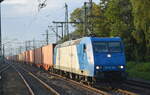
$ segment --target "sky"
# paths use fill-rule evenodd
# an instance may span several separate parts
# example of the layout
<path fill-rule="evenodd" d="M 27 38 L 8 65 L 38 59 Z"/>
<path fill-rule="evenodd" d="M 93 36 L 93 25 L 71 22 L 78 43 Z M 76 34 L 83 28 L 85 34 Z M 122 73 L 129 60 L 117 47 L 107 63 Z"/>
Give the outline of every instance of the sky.
<path fill-rule="evenodd" d="M 45 1 L 43 0 L 4 0 L 1 5 L 2 25 L 2 35 L 3 43 L 5 43 L 14 39 L 17 39 L 17 41 L 22 42 L 29 40 L 34 40 L 32 39 L 41 40 L 45 40 L 45 36 L 41 35 L 45 33 L 46 29 L 48 29 L 48 25 L 53 25 L 52 22 L 53 21 L 64 21 L 65 17 L 65 10 L 64 6 L 66 2 L 68 5 L 69 15 L 75 9 L 80 7 L 85 3 L 83 2 L 87 2 L 90 0 L 47 0 L 46 5 L 46 7 L 42 8 L 39 12 L 38 10 L 38 6 L 39 2 Z M 50 42 L 54 43 L 55 42 L 54 37 L 50 37 Z M 99 0 L 93 0 L 95 3 L 99 3 Z M 48 33 L 53 34 L 51 31 Z"/>

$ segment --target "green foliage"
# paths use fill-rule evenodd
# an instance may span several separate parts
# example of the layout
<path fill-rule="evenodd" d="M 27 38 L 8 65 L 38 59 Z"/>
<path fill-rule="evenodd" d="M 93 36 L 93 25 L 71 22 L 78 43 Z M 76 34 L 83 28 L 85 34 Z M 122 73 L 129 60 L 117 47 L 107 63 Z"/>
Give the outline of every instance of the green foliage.
<path fill-rule="evenodd" d="M 119 36 L 123 37 L 128 35 L 125 34 L 130 34 L 126 32 L 130 32 L 131 34 L 131 30 L 133 26 L 132 25 L 132 18 L 131 9 L 131 5 L 129 1 L 130 0 L 112 0 L 108 3 L 108 7 L 105 12 L 105 15 L 108 19 L 110 23 L 111 36 Z"/>
<path fill-rule="evenodd" d="M 109 36 L 110 31 L 108 27 L 109 27 L 109 24 L 106 18 L 105 18 L 101 8 L 101 6 L 94 4 L 93 9 L 93 18 L 91 18 L 90 22 L 88 22 L 93 24 L 93 29 L 92 33 L 98 36 L 99 37 L 105 37 Z"/>
<path fill-rule="evenodd" d="M 104 14 L 109 21 L 110 25 L 109 23 L 110 27 L 109 25 L 110 31 L 110 36 L 114 36 L 112 37 L 118 36 L 122 38 L 125 44 L 127 59 L 130 60 L 134 60 L 138 58 L 133 55 L 130 55 L 135 51 L 133 51 L 135 47 L 134 48 L 135 40 L 132 35 L 133 29 L 134 31 L 133 19 L 132 12 L 132 8 L 131 4 L 129 0 L 110 0 L 108 3 L 107 8 L 108 9 L 106 9 Z"/>
<path fill-rule="evenodd" d="M 145 50 L 141 52 L 144 53 L 146 57 L 145 57 L 141 60 L 150 60 L 150 9 L 149 11 L 150 7 L 150 0 L 131 0 L 131 1 L 133 8 L 132 12 L 134 16 L 134 20 L 135 32 L 134 30 L 133 35 L 136 40 L 138 44 L 138 45 L 142 45 L 141 49 L 140 47 L 139 49 L 140 50 L 144 49 Z M 139 52 L 141 51 L 137 51 Z M 143 48 L 144 47 L 146 48 Z"/>
<path fill-rule="evenodd" d="M 93 26 L 92 34 L 94 34 L 99 37 L 113 37 L 118 36 L 122 38 L 125 44 L 125 48 L 126 52 L 127 60 L 140 61 L 150 61 L 150 10 L 149 12 L 150 6 L 150 1 L 148 0 L 100 0 L 100 2 L 98 5 L 93 3 L 93 7 L 92 12 L 93 13 L 92 18 L 89 18 L 88 23 L 88 24 Z M 84 21 L 84 7 L 80 8 L 78 8 L 74 10 L 70 17 L 71 21 L 85 22 Z M 73 26 L 77 29 L 71 34 L 81 37 L 84 33 L 83 34 L 84 28 L 84 24 L 76 24 Z M 89 17 L 89 9 L 87 13 Z"/>
<path fill-rule="evenodd" d="M 83 17 L 82 10 L 83 12 L 82 8 L 78 8 L 74 10 L 72 14 L 71 12 L 71 15 L 70 20 L 73 22 L 83 22 Z M 76 24 L 73 26 L 77 29 L 75 30 L 76 34 L 84 35 L 83 34 L 83 25 L 81 24 Z"/>
<path fill-rule="evenodd" d="M 89 17 L 90 16 L 89 14 L 89 10 L 87 13 L 88 20 L 87 24 L 90 26 L 91 24 L 93 28 L 93 29 L 92 33 L 98 36 L 104 37 L 109 36 L 109 28 L 106 27 L 108 27 L 108 23 L 104 17 L 103 12 L 102 14 L 101 7 L 99 5 L 93 4 L 92 15 L 93 18 Z M 71 14 L 70 20 L 72 21 L 83 22 L 84 22 L 84 7 L 80 8 L 78 8 L 74 10 Z M 76 34 L 83 35 L 84 30 L 83 27 L 84 27 L 83 24 L 76 24 L 73 26 L 77 29 L 74 31 L 78 33 Z M 91 27 L 87 27 L 89 28 Z"/>
<path fill-rule="evenodd" d="M 150 63 L 146 62 L 148 63 L 140 63 L 132 62 L 128 62 L 127 65 L 127 72 L 129 73 L 129 77 L 138 78 L 147 79 L 145 80 L 150 80 L 150 75 L 149 77 L 150 71 Z"/>

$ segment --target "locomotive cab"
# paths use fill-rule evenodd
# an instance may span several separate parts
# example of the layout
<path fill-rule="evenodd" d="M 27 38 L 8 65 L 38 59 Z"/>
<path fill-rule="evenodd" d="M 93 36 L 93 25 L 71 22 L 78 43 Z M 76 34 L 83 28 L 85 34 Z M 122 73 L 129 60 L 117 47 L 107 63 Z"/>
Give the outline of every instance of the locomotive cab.
<path fill-rule="evenodd" d="M 119 37 L 115 38 L 92 38 L 93 53 L 94 59 L 94 74 L 96 78 L 100 80 L 101 79 L 107 80 L 105 79 L 111 80 L 115 80 L 117 79 L 122 80 L 126 78 L 126 72 L 125 74 L 126 66 L 125 66 L 126 64 L 124 51 L 124 47 L 122 42 L 120 38 Z"/>

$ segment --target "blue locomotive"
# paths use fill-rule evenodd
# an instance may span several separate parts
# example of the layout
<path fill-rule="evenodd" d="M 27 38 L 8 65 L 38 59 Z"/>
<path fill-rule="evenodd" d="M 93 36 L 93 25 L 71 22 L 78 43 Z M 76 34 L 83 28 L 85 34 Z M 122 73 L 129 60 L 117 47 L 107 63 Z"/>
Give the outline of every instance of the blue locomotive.
<path fill-rule="evenodd" d="M 79 39 L 65 42 L 61 44 L 56 45 L 54 52 L 54 69 L 55 69 L 57 73 L 58 71 L 64 74 L 65 74 L 71 78 L 76 79 L 88 81 L 107 80 L 116 80 L 121 79 L 121 80 L 126 78 L 126 71 L 125 73 L 126 67 L 126 63 L 124 50 L 124 46 L 122 42 L 121 38 L 117 37 L 112 38 L 108 38 L 88 37 L 84 37 Z"/>

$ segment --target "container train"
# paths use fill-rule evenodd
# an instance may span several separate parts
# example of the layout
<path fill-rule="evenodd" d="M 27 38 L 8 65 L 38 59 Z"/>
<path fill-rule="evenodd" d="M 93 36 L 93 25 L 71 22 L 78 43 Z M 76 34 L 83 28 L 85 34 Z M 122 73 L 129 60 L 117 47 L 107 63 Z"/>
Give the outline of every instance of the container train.
<path fill-rule="evenodd" d="M 26 51 L 20 54 L 13 56 L 8 56 L 7 58 L 8 60 L 12 60 L 18 62 L 23 62 L 36 65 L 36 66 L 44 68 L 46 70 L 52 71 L 52 72 L 61 74 L 70 78 L 80 80 L 91 82 L 95 82 L 101 80 L 122 80 L 126 79 L 126 62 L 125 57 L 124 46 L 122 40 L 118 37 L 108 38 L 88 37 L 84 37 L 76 40 L 67 41 L 61 44 L 51 44 L 38 48 L 31 50 Z"/>

